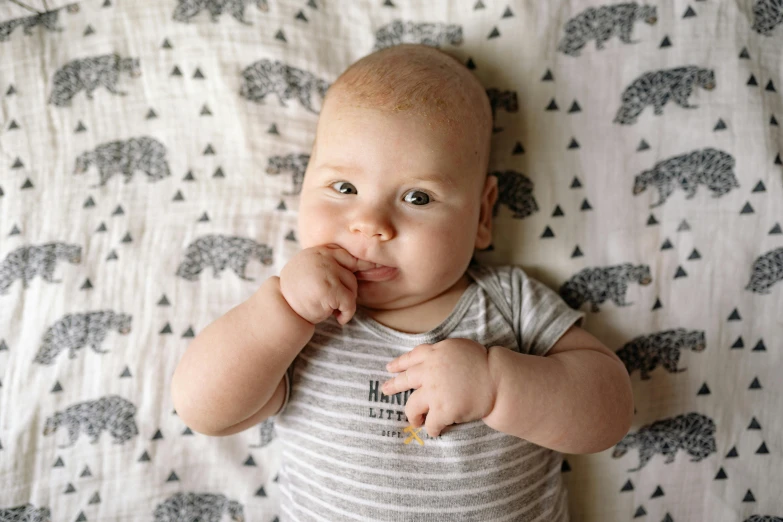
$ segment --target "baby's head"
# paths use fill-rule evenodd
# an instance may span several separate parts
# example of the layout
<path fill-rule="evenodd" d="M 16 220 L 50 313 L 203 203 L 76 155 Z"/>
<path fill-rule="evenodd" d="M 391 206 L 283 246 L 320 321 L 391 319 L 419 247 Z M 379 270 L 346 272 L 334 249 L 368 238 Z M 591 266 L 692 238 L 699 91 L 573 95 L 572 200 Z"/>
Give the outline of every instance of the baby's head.
<path fill-rule="evenodd" d="M 299 209 L 298 238 L 302 249 L 324 244 L 337 244 L 356 257 L 397 269 L 394 278 L 382 281 L 359 281 L 357 304 L 371 308 L 388 310 L 411 307 L 442 294 L 462 278 L 476 248 L 485 249 L 491 242 L 492 208 L 497 197 L 496 177 L 487 175 L 493 117 L 485 89 L 466 67 L 446 53 L 424 45 L 403 44 L 370 54 L 351 65 L 329 88 L 319 118 L 314 145 L 304 179 Z"/>

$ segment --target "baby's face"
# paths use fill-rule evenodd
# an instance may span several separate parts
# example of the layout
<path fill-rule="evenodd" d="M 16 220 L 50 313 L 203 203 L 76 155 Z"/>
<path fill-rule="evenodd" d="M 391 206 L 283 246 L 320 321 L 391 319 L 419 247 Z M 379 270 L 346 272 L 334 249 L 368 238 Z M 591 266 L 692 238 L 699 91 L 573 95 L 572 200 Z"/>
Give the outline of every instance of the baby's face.
<path fill-rule="evenodd" d="M 376 309 L 398 309 L 424 302 L 442 293 L 461 278 L 476 247 L 483 248 L 488 244 L 477 245 L 477 232 L 485 166 L 479 164 L 481 153 L 472 134 L 455 123 L 452 130 L 406 111 L 391 113 L 354 105 L 349 101 L 329 100 L 323 108 L 319 121 L 315 149 L 308 165 L 301 194 L 298 222 L 299 243 L 302 248 L 332 243 L 341 246 L 355 257 L 395 268 L 393 277 L 380 281 L 359 281 L 357 304 Z"/>

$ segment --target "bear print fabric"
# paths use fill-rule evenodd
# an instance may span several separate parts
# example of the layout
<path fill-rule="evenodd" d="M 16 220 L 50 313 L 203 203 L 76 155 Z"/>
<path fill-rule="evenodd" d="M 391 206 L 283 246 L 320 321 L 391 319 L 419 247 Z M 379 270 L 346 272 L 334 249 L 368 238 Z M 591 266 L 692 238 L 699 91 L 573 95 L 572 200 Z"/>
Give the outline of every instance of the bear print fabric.
<path fill-rule="evenodd" d="M 616 352 L 629 372 L 635 396 L 635 421 L 626 436 L 611 448 L 593 455 L 566 455 L 562 469 L 573 521 L 783 521 L 783 380 L 780 376 L 783 347 L 783 130 L 783 3 L 779 0 L 690 0 L 641 2 L 484 0 L 415 2 L 407 0 L 81 0 L 0 0 L 0 521 L 88 521 L 285 520 L 279 508 L 280 441 L 272 418 L 233 436 L 212 439 L 184 426 L 171 403 L 169 379 L 195 333 L 250 295 L 297 252 L 296 212 L 320 109 L 329 86 L 350 63 L 375 50 L 410 42 L 442 48 L 464 63 L 485 86 L 494 120 L 489 173 L 499 178 L 492 247 L 476 255 L 485 264 L 517 264 L 588 315 L 583 326 Z"/>

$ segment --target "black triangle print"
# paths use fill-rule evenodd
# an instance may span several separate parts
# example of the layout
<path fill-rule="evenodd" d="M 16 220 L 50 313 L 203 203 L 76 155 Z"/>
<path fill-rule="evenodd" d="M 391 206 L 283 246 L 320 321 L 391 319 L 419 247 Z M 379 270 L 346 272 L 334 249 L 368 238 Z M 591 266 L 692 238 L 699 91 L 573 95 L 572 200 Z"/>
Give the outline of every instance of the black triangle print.
<path fill-rule="evenodd" d="M 470 57 L 469 57 L 466 63 L 466 67 L 470 70 L 475 70 L 476 68 L 476 66 L 472 58 Z"/>
<path fill-rule="evenodd" d="M 646 515 L 647 513 L 643 506 L 639 506 L 634 514 L 634 518 L 642 517 Z"/>
<path fill-rule="evenodd" d="M 621 492 L 629 491 L 633 491 L 635 489 L 630 479 L 623 485 L 622 489 L 621 487 Z"/>
<path fill-rule="evenodd" d="M 53 393 L 63 391 L 63 389 L 58 380 L 53 387 L 50 392 Z"/>
<path fill-rule="evenodd" d="M 223 172 L 221 167 L 218 167 L 214 173 L 213 176 L 213 178 L 225 178 L 224 172 Z"/>
<path fill-rule="evenodd" d="M 279 133 L 277 129 L 276 124 L 272 124 L 266 133 L 279 135 Z"/>
<path fill-rule="evenodd" d="M 739 456 L 737 451 L 736 448 L 737 447 L 732 447 L 728 454 L 727 453 L 726 458 L 735 458 Z"/>
<path fill-rule="evenodd" d="M 592 208 L 587 199 L 584 199 L 581 205 L 580 210 L 584 211 L 587 210 L 592 210 Z"/>
<path fill-rule="evenodd" d="M 474 6 L 474 10 L 482 9 L 486 8 L 481 0 L 478 0 L 476 4 Z"/>
<path fill-rule="evenodd" d="M 10 233 L 9 232 L 9 236 L 20 235 L 21 233 L 21 232 L 17 225 L 14 225 Z"/>
<path fill-rule="evenodd" d="M 553 232 L 549 226 L 546 226 L 546 227 L 540 238 L 548 238 L 555 237 L 554 233 Z"/>
<path fill-rule="evenodd" d="M 553 98 L 548 105 L 545 110 L 548 111 L 557 111 L 559 110 L 557 105 L 555 99 Z"/>
<path fill-rule="evenodd" d="M 571 255 L 571 258 L 580 257 L 584 256 L 583 255 L 583 254 L 578 245 L 577 245 Z"/>
<path fill-rule="evenodd" d="M 193 78 L 194 79 L 204 79 L 205 77 L 198 67 L 197 67 L 194 73 Z"/>
<path fill-rule="evenodd" d="M 194 434 L 190 428 L 188 427 L 186 427 L 184 431 L 183 429 L 182 435 L 185 436 L 193 436 Z"/>
<path fill-rule="evenodd" d="M 772 115 L 770 121 L 770 125 L 773 126 L 779 126 L 777 121 L 774 115 Z"/>
<path fill-rule="evenodd" d="M 112 5 L 112 4 L 111 0 L 105 0 L 103 4 L 103 7 L 111 7 Z"/>
<path fill-rule="evenodd" d="M 124 215 L 124 211 L 121 205 L 118 205 L 115 210 L 112 214 L 112 216 Z"/>
<path fill-rule="evenodd" d="M 764 183 L 760 180 L 756 185 L 752 191 L 753 193 L 760 192 L 765 192 L 766 190 Z"/>
<path fill-rule="evenodd" d="M 662 304 L 659 298 L 656 298 L 656 301 L 653 307 L 652 306 L 652 310 L 656 310 L 657 309 L 662 308 Z"/>
<path fill-rule="evenodd" d="M 213 114 L 205 103 L 200 112 L 201 117 L 202 116 L 210 116 Z"/>
<path fill-rule="evenodd" d="M 752 206 L 751 206 L 749 202 L 746 202 L 741 211 L 740 214 L 750 214 L 754 213 L 754 210 Z"/>
<path fill-rule="evenodd" d="M 744 348 L 744 342 L 742 337 L 741 336 L 732 344 L 731 349 L 740 349 Z"/>
<path fill-rule="evenodd" d="M 754 377 L 754 378 L 749 387 L 749 389 L 762 389 L 762 387 L 758 379 L 758 377 Z"/>
<path fill-rule="evenodd" d="M 76 490 L 74 486 L 70 483 L 68 483 L 68 484 L 65 491 L 63 492 L 67 494 L 76 492 Z"/>
<path fill-rule="evenodd" d="M 774 163 L 776 165 L 783 165 L 783 161 L 781 161 L 781 158 L 779 152 L 776 156 Z"/>
<path fill-rule="evenodd" d="M 163 329 L 158 333 L 162 335 L 165 334 L 169 334 L 173 333 L 169 323 L 167 322 Z"/>
<path fill-rule="evenodd" d="M 582 187 L 582 185 L 579 179 L 575 176 L 572 181 L 570 188 L 575 189 L 573 188 L 578 188 Z"/>
<path fill-rule="evenodd" d="M 282 30 L 280 30 L 276 33 L 275 38 L 284 42 L 287 43 L 287 41 Z"/>
<path fill-rule="evenodd" d="M 181 192 L 181 191 L 178 190 L 173 199 L 173 201 L 184 201 L 184 197 Z"/>
<path fill-rule="evenodd" d="M 1 186 L 0 188 L 0 197 L 4 196 L 4 193 Z"/>
<path fill-rule="evenodd" d="M 263 486 L 256 491 L 255 496 L 267 497 L 267 495 L 265 491 Z"/>
<path fill-rule="evenodd" d="M 286 240 L 291 241 L 296 241 L 295 233 L 294 230 L 291 230 L 285 237 Z"/>
<path fill-rule="evenodd" d="M 762 442 L 761 446 L 757 449 L 756 454 L 769 454 L 769 452 L 765 442 L 762 441 Z"/>
<path fill-rule="evenodd" d="M 124 243 L 129 243 L 133 241 L 129 232 L 127 232 L 121 242 Z"/>
<path fill-rule="evenodd" d="M 95 33 L 95 31 L 92 27 L 91 25 L 88 25 L 85 30 L 83 34 L 84 37 L 91 35 Z"/>
<path fill-rule="evenodd" d="M 563 459 L 563 461 L 561 465 L 561 473 L 568 472 L 572 471 L 570 465 L 566 459 Z"/>
<path fill-rule="evenodd" d="M 146 450 L 140 457 L 138 460 L 138 462 L 147 462 L 151 460 Z"/>
<path fill-rule="evenodd" d="M 553 212 L 552 217 L 557 217 L 564 216 L 564 214 L 560 206 L 558 205 L 557 204 Z"/>
<path fill-rule="evenodd" d="M 743 47 L 743 48 L 739 56 L 739 58 L 744 59 L 750 59 L 749 52 L 748 54 L 747 48 Z"/>
<path fill-rule="evenodd" d="M 659 497 L 664 496 L 664 493 L 661 487 L 657 485 L 656 489 L 651 496 L 651 499 Z"/>
<path fill-rule="evenodd" d="M 492 39 L 500 36 L 500 33 L 497 27 L 493 27 L 493 29 L 489 35 L 487 39 Z"/>
<path fill-rule="evenodd" d="M 773 227 L 769 232 L 768 234 L 771 235 L 779 234 L 783 234 L 783 229 L 781 229 L 780 223 L 776 223 Z"/>
<path fill-rule="evenodd" d="M 124 370 L 120 376 L 120 378 L 131 377 L 132 377 L 128 366 L 126 366 Z"/>
<path fill-rule="evenodd" d="M 166 482 L 179 481 L 179 479 L 175 472 L 173 470 L 167 479 Z"/>
<path fill-rule="evenodd" d="M 189 170 L 186 175 L 183 179 L 183 181 L 195 181 L 195 179 L 192 173 L 193 172 Z"/>
<path fill-rule="evenodd" d="M 8 129 L 9 131 L 12 130 L 20 129 L 20 127 L 15 120 L 11 120 L 11 122 Z"/>
<path fill-rule="evenodd" d="M 105 232 L 107 231 L 107 229 L 104 223 L 101 223 L 96 231 L 96 233 Z"/>
<path fill-rule="evenodd" d="M 732 312 L 728 318 L 728 321 L 741 320 L 741 318 L 737 308 L 735 308 Z"/>
<path fill-rule="evenodd" d="M 203 153 L 203 155 L 213 155 L 216 153 L 215 152 L 211 144 L 208 144 Z"/>
<path fill-rule="evenodd" d="M 164 293 L 161 298 L 157 303 L 158 306 L 168 306 L 171 304 Z"/>
<path fill-rule="evenodd" d="M 541 81 L 554 81 L 554 78 L 550 70 L 548 68 L 547 70 Z"/>
<path fill-rule="evenodd" d="M 512 152 L 512 155 L 515 155 L 524 154 L 524 149 L 521 143 L 517 142 Z"/>
<path fill-rule="evenodd" d="M 198 222 L 209 222 L 210 220 L 207 214 L 207 212 L 204 212 L 202 216 L 199 218 Z"/>
<path fill-rule="evenodd" d="M 157 115 L 154 109 L 150 108 L 146 116 L 147 121 L 148 120 L 157 118 Z"/>
<path fill-rule="evenodd" d="M 752 73 L 747 83 L 747 85 L 752 86 L 757 86 L 758 84 L 753 74 Z"/>
<path fill-rule="evenodd" d="M 751 422 L 749 426 L 748 425 L 748 430 L 761 430 L 761 427 L 755 417 L 753 417 Z"/>
<path fill-rule="evenodd" d="M 650 226 L 659 224 L 659 223 L 653 214 L 651 214 L 647 221 L 647 225 Z"/>
<path fill-rule="evenodd" d="M 179 66 L 175 66 L 172 71 L 171 74 L 171 76 L 182 76 L 181 70 L 177 67 Z"/>
<path fill-rule="evenodd" d="M 667 238 L 661 247 L 661 250 L 672 249 L 673 247 L 672 243 L 670 242 L 668 238 Z"/>
<path fill-rule="evenodd" d="M 687 272 L 680 266 L 678 266 L 676 273 L 674 276 L 674 278 L 687 277 Z"/>
<path fill-rule="evenodd" d="M 568 149 L 578 149 L 579 147 L 579 145 L 577 141 L 572 137 L 570 144 L 568 145 Z"/>
<path fill-rule="evenodd" d="M 701 259 L 701 258 L 700 254 L 697 249 L 694 248 L 691 254 L 689 255 L 688 260 L 694 260 Z"/>
<path fill-rule="evenodd" d="M 287 208 L 284 202 L 285 201 L 280 201 L 280 202 L 276 209 L 279 210 L 287 210 Z"/>
<path fill-rule="evenodd" d="M 755 502 L 755 498 L 750 489 L 749 488 L 743 499 L 743 502 Z"/>
<path fill-rule="evenodd" d="M 89 279 L 90 278 L 86 279 L 82 286 L 79 288 L 82 290 L 88 290 L 93 288 L 93 286 L 90 281 Z"/>
<path fill-rule="evenodd" d="M 243 465 L 246 466 L 257 466 L 252 456 L 253 455 L 249 455 L 247 459 L 245 460 Z"/>
<path fill-rule="evenodd" d="M 766 351 L 766 347 L 763 341 L 763 339 L 760 339 L 757 343 L 752 350 L 753 351 Z"/>
<path fill-rule="evenodd" d="M 80 120 L 76 128 L 74 133 L 85 132 L 87 129 L 81 121 Z"/>
<path fill-rule="evenodd" d="M 13 169 L 17 169 L 22 168 L 25 166 L 19 157 L 17 157 L 11 168 Z"/>
<path fill-rule="evenodd" d="M 58 457 L 57 460 L 53 466 L 54 467 L 63 467 L 65 466 L 63 461 L 61 457 Z"/>
<path fill-rule="evenodd" d="M 190 327 L 183 333 L 182 338 L 191 338 L 195 337 L 195 334 L 192 328 L 193 327 Z"/>
<path fill-rule="evenodd" d="M 101 498 L 100 497 L 99 492 L 96 491 L 89 501 L 88 504 L 97 504 L 101 502 Z"/>
<path fill-rule="evenodd" d="M 303 22 L 308 22 L 308 20 L 302 10 L 300 10 L 297 14 L 295 18 L 295 19 L 305 21 Z"/>
<path fill-rule="evenodd" d="M 689 231 L 690 229 L 690 227 L 686 220 L 683 220 L 680 224 L 677 229 L 678 232 L 683 231 Z"/>
<path fill-rule="evenodd" d="M 697 15 L 696 14 L 694 10 L 689 6 L 688 7 L 686 11 L 683 16 L 683 18 L 693 17 Z"/>
<path fill-rule="evenodd" d="M 713 131 L 725 130 L 727 127 L 723 119 L 719 119 L 714 128 L 713 127 Z"/>
<path fill-rule="evenodd" d="M 502 16 L 502 18 L 507 18 L 512 17 L 514 16 L 511 10 L 510 11 L 510 7 L 507 6 Z"/>
<path fill-rule="evenodd" d="M 392 7 L 392 8 L 396 7 L 391 0 L 385 0 L 384 4 L 382 4 L 386 7 Z"/>
<path fill-rule="evenodd" d="M 772 92 L 776 92 L 776 90 L 772 81 L 770 79 L 766 87 L 765 88 L 766 91 Z"/>
<path fill-rule="evenodd" d="M 95 203 L 92 197 L 90 195 L 83 205 L 83 208 L 90 208 L 95 206 Z"/>
<path fill-rule="evenodd" d="M 581 112 L 581 109 L 577 101 L 575 100 L 574 100 L 568 112 L 570 113 Z"/>
<path fill-rule="evenodd" d="M 724 480 L 728 478 L 728 477 L 723 468 L 721 467 L 719 470 L 719 471 L 715 477 L 714 480 Z"/>
<path fill-rule="evenodd" d="M 10 96 L 15 94 L 17 92 L 12 84 L 11 84 L 6 92 L 6 96 Z"/>
<path fill-rule="evenodd" d="M 701 387 L 697 393 L 697 395 L 710 395 L 711 393 L 710 389 L 709 388 L 706 383 L 703 383 Z"/>
<path fill-rule="evenodd" d="M 27 178 L 25 182 L 22 186 L 21 189 L 24 190 L 34 188 L 34 186 L 29 178 Z"/>
<path fill-rule="evenodd" d="M 88 466 L 85 466 L 85 467 L 80 476 L 81 477 L 88 477 L 92 476 Z"/>
<path fill-rule="evenodd" d="M 670 41 L 668 36 L 665 36 L 659 47 L 662 48 L 666 47 L 670 47 L 672 45 Z"/>
<path fill-rule="evenodd" d="M 79 514 L 76 519 L 75 522 L 87 522 L 87 519 L 83 511 L 80 511 Z"/>
<path fill-rule="evenodd" d="M 158 429 L 155 434 L 152 438 L 151 440 L 154 440 L 163 439 L 163 436 L 160 430 L 161 429 Z"/>
<path fill-rule="evenodd" d="M 172 46 L 168 39 L 166 39 L 168 38 L 164 39 L 162 46 L 163 49 L 172 49 Z"/>

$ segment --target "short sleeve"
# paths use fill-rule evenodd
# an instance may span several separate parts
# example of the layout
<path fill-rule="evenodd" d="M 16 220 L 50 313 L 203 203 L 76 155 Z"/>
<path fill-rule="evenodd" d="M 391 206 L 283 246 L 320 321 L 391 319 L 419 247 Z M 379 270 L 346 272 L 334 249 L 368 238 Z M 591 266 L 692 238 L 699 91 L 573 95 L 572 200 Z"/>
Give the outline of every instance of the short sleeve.
<path fill-rule="evenodd" d="M 556 292 L 537 280 L 528 276 L 522 268 L 510 265 L 501 276 L 501 283 L 506 291 L 504 293 L 511 307 L 514 328 L 521 353 L 544 356 L 549 350 L 572 325 L 582 326 L 585 314 L 568 306 Z"/>
<path fill-rule="evenodd" d="M 289 366 L 286 371 L 284 375 L 286 392 L 284 400 L 278 412 L 273 415 L 276 416 L 282 414 L 288 404 L 291 393 L 293 377 L 294 367 L 296 363 L 298 356 Z"/>

